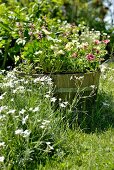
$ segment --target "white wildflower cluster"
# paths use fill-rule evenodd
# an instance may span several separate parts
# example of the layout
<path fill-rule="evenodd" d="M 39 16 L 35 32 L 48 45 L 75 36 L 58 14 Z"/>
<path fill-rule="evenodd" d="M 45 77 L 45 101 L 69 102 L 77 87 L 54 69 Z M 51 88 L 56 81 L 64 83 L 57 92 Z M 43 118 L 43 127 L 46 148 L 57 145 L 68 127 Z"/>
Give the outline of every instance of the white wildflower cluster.
<path fill-rule="evenodd" d="M 14 88 L 15 86 L 14 81 L 13 80 L 9 80 L 9 81 L 3 83 L 2 86 L 3 87 L 7 87 Z"/>
<path fill-rule="evenodd" d="M 52 79 L 48 76 L 41 76 L 43 77 L 39 77 L 33 80 L 35 81 L 32 82 L 36 83 L 40 82 L 43 86 L 45 83 L 49 85 L 52 85 Z"/>
<path fill-rule="evenodd" d="M 28 137 L 29 137 L 29 136 L 31 132 L 32 131 L 27 130 L 23 131 L 23 129 L 18 129 L 15 131 L 15 135 L 19 135 L 25 138 Z"/>
<path fill-rule="evenodd" d="M 24 78 L 21 78 L 21 79 L 16 76 L 15 71 L 11 71 L 10 73 L 9 71 L 3 80 L 3 82 L 1 84 L 2 88 L 8 88 L 12 89 L 13 94 L 17 93 L 21 93 L 25 92 L 25 87 L 23 87 L 29 83 L 29 81 Z M 4 96 L 3 94 L 0 98 L 2 99 Z"/>
<path fill-rule="evenodd" d="M 14 79 L 18 79 L 17 78 L 15 74 L 15 72 L 11 71 L 12 72 L 8 72 L 6 76 L 6 79 L 10 78 L 14 80 Z"/>
<path fill-rule="evenodd" d="M 22 86 L 21 86 L 17 87 L 17 88 L 13 90 L 13 94 L 18 93 L 24 93 L 25 92 L 25 88 Z"/>
<path fill-rule="evenodd" d="M 39 106 L 34 107 L 36 108 L 31 108 L 33 107 L 29 108 L 29 111 L 34 112 L 34 113 L 39 111 L 40 110 Z"/>
<path fill-rule="evenodd" d="M 13 114 L 17 111 L 15 109 L 11 109 L 6 113 L 9 114 Z"/>

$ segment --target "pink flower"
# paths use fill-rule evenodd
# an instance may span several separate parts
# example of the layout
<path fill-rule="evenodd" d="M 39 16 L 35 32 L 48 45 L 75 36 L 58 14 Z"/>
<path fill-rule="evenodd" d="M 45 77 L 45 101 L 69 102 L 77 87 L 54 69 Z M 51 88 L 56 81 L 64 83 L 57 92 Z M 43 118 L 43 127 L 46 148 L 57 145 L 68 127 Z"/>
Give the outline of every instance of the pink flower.
<path fill-rule="evenodd" d="M 96 40 L 94 41 L 95 45 L 101 44 L 100 43 L 100 41 L 98 40 Z"/>
<path fill-rule="evenodd" d="M 76 58 L 77 57 L 77 53 L 74 52 L 72 55 L 72 58 Z"/>
<path fill-rule="evenodd" d="M 86 57 L 86 59 L 90 61 L 95 59 L 95 56 L 92 54 L 88 54 Z"/>
<path fill-rule="evenodd" d="M 103 43 L 107 44 L 111 41 L 107 39 L 102 41 L 105 42 Z"/>

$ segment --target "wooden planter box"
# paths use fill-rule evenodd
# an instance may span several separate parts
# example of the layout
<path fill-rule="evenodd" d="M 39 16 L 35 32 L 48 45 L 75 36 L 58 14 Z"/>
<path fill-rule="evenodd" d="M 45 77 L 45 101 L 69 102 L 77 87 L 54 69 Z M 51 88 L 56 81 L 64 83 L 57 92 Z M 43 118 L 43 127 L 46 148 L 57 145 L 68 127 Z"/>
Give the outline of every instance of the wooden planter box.
<path fill-rule="evenodd" d="M 99 85 L 100 71 L 97 72 L 81 73 L 66 74 L 68 73 L 62 74 L 33 74 L 32 77 L 37 78 L 37 77 L 41 77 L 46 75 L 51 77 L 54 84 L 54 95 L 59 101 L 60 97 L 63 101 L 67 101 L 71 104 L 75 98 L 79 97 L 81 99 L 79 99 L 81 104 L 80 104 L 81 106 L 82 102 L 86 110 L 88 105 L 90 108 L 93 104 L 96 98 L 98 87 Z M 27 74 L 22 73 L 18 74 L 21 76 L 25 76 Z"/>
<path fill-rule="evenodd" d="M 62 100 L 66 100 L 70 102 L 72 102 L 72 101 L 76 95 L 82 95 L 84 97 L 88 96 L 92 96 L 97 94 L 98 86 L 99 84 L 100 72 L 92 72 L 88 73 L 84 73 L 68 74 L 52 74 L 51 76 L 55 86 L 55 96 L 57 96 L 57 98 L 61 98 Z"/>

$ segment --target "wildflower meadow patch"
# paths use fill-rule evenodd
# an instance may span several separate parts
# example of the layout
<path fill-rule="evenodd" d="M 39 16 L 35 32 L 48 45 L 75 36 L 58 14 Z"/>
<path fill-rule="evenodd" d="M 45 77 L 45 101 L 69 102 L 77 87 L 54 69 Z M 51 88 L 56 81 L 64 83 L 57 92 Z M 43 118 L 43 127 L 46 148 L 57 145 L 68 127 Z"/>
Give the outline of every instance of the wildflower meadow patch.
<path fill-rule="evenodd" d="M 56 117 L 54 109 L 53 109 L 56 98 L 52 96 L 52 83 L 50 77 L 45 77 L 33 79 L 32 77 L 17 77 L 14 72 L 9 72 L 3 77 L 1 85 L 0 108 L 0 168 L 3 169 L 30 169 L 41 163 L 45 163 L 47 158 L 55 154 L 57 147 L 56 139 L 59 134 L 56 129 L 60 123 Z M 61 103 L 61 107 L 65 107 L 67 103 Z"/>

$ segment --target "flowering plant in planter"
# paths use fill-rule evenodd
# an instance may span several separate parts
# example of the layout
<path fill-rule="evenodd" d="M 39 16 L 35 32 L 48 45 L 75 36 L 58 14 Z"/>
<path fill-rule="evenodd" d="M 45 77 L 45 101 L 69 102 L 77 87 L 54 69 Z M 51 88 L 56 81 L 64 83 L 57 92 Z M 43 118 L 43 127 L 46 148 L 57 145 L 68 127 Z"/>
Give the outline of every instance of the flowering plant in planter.
<path fill-rule="evenodd" d="M 31 34 L 31 39 L 33 39 L 29 41 L 25 44 L 22 54 L 21 52 L 21 57 L 28 63 L 33 65 L 33 69 L 37 73 L 69 73 L 88 72 L 95 71 L 99 70 L 100 65 L 103 60 L 107 52 L 106 47 L 110 40 L 107 38 L 109 38 L 106 33 L 101 34 L 99 31 L 91 30 L 86 26 L 80 24 L 80 25 L 76 26 L 72 24 L 70 24 L 66 22 L 62 22 L 58 21 L 58 23 L 49 27 L 44 26 L 40 27 L 37 26 Z"/>

